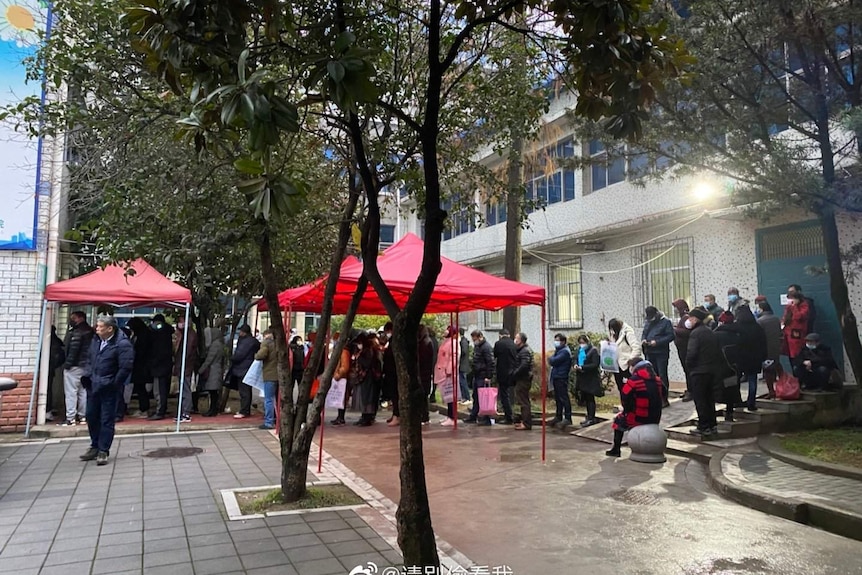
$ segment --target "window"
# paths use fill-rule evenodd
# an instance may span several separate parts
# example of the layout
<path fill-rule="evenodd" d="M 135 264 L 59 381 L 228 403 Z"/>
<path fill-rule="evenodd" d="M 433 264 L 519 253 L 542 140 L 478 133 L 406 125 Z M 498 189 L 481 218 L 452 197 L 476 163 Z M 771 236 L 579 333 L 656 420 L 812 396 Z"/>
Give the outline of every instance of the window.
<path fill-rule="evenodd" d="M 503 309 L 498 311 L 485 311 L 484 320 L 484 326 L 486 330 L 498 330 L 502 329 L 503 325 Z"/>
<path fill-rule="evenodd" d="M 579 258 L 563 264 L 554 264 L 549 266 L 550 306 L 550 323 L 553 328 L 573 329 L 583 327 L 583 306 L 581 276 L 581 262 Z"/>
<path fill-rule="evenodd" d="M 570 137 L 540 151 L 537 157 L 527 167 L 529 175 L 525 183 L 527 199 L 536 201 L 543 205 L 549 205 L 575 199 L 575 171 L 570 167 L 562 166 L 557 160 L 562 159 L 573 158 L 575 149 L 574 142 Z"/>
<path fill-rule="evenodd" d="M 589 190 L 593 192 L 617 183 L 624 181 L 626 177 L 626 161 L 624 156 L 613 156 L 608 153 L 603 143 L 597 140 L 592 140 L 587 147 L 588 154 L 593 161 L 589 169 L 590 183 Z"/>
<path fill-rule="evenodd" d="M 649 245 L 635 250 L 635 265 L 641 266 L 634 271 L 641 276 L 642 285 L 640 290 L 636 289 L 635 293 L 640 295 L 640 301 L 634 317 L 641 318 L 645 307 L 651 305 L 656 307 L 670 317 L 675 317 L 676 312 L 671 303 L 677 299 L 683 299 L 693 306 L 694 280 L 693 263 L 693 241 L 688 239 Z"/>
<path fill-rule="evenodd" d="M 395 241 L 395 225 L 387 224 L 381 224 L 380 229 L 380 236 L 379 238 L 381 246 L 385 245 L 387 246 L 393 244 Z"/>
<path fill-rule="evenodd" d="M 486 206 L 486 226 L 492 226 L 497 224 L 506 222 L 507 218 L 507 207 L 503 197 L 501 199 L 490 201 Z"/>
<path fill-rule="evenodd" d="M 459 195 L 453 198 L 445 200 L 441 205 L 449 214 L 449 222 L 444 230 L 443 239 L 448 240 L 463 234 L 475 231 L 476 227 L 471 204 L 462 203 Z"/>

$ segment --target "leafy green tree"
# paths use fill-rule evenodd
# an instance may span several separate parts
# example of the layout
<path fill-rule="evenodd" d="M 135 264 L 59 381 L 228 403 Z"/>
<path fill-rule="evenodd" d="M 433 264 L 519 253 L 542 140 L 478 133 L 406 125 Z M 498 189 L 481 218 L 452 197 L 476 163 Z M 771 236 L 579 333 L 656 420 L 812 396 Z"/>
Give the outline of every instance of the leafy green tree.
<path fill-rule="evenodd" d="M 636 153 L 646 151 L 650 161 L 642 161 L 647 176 L 662 177 L 667 173 L 655 167 L 675 163 L 676 176 L 710 173 L 732 189 L 732 203 L 745 206 L 752 217 L 768 218 L 788 209 L 802 209 L 816 216 L 822 229 L 832 299 L 841 326 L 844 346 L 857 381 L 862 381 L 862 351 L 856 317 L 850 303 L 836 213 L 862 211 L 859 162 L 862 149 L 862 10 L 857 4 L 801 0 L 752 2 L 748 0 L 693 0 L 681 16 L 671 11 L 665 15 L 669 31 L 684 39 L 697 60 L 688 82 L 671 85 L 657 97 L 653 117 L 645 126 Z M 846 246 L 844 251 L 852 265 L 853 246 Z"/>
<path fill-rule="evenodd" d="M 299 110 L 305 110 L 345 136 L 349 147 L 350 200 L 355 201 L 354 191 L 364 195 L 361 247 L 365 272 L 357 293 L 360 298 L 367 278 L 394 321 L 393 349 L 398 367 L 401 405 L 401 498 L 397 515 L 400 546 L 407 565 L 439 565 L 425 485 L 420 414 L 426 398 L 417 378 L 416 332 L 440 271 L 440 239 L 446 217 L 442 182 L 453 175 L 446 151 L 455 150 L 478 116 L 465 99 L 469 94 L 464 80 L 481 64 L 492 33 L 531 13 L 545 19 L 517 32 L 554 45 L 565 57 L 580 95 L 578 112 L 592 118 L 608 117 L 607 129 L 620 136 L 638 132 L 653 92 L 682 62 L 681 46 L 665 36 L 663 27 L 641 20 L 650 3 L 638 0 L 584 1 L 501 0 L 492 2 L 388 1 L 383 2 L 247 0 L 139 0 L 139 6 L 128 11 L 128 24 L 157 74 L 178 94 L 187 94 L 194 108 L 183 122 L 198 146 L 217 150 L 226 137 L 243 147 L 244 157 L 235 166 L 249 176 L 238 187 L 251 198 L 263 218 L 291 208 L 289 199 L 305 188 L 302 178 L 290 172 L 291 140 L 300 129 Z M 400 306 L 377 271 L 381 189 L 400 181 L 416 194 L 425 223 L 425 244 L 421 271 L 407 302 Z M 282 440 L 285 464 L 296 478 L 319 415 L 332 367 L 331 361 L 311 411 L 300 410 L 302 429 Z M 267 276 L 266 235 L 262 247 L 266 299 L 278 318 L 273 278 Z M 284 496 L 294 497 L 305 488 L 296 481 L 287 485 Z M 341 228 L 336 256 L 343 254 L 347 230 Z M 301 403 L 310 378 L 307 372 L 300 390 Z M 333 258 L 331 279 L 337 278 L 339 260 Z M 284 346 L 282 333 L 276 333 L 280 359 Z M 324 332 L 330 309 L 325 303 L 322 318 Z M 287 159 L 281 170 L 272 160 L 275 156 Z M 285 452 L 285 443 L 295 436 L 290 452 Z M 546 34 L 548 26 L 560 33 Z"/>

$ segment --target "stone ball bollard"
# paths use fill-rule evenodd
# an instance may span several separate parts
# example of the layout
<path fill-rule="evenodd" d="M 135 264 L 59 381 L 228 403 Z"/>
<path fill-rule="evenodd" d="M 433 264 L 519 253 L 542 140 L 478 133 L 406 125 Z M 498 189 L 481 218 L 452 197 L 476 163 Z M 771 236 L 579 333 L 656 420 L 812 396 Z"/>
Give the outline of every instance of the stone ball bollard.
<path fill-rule="evenodd" d="M 664 431 L 660 428 L 658 424 L 648 424 L 635 427 L 628 431 L 627 443 L 631 450 L 630 460 L 645 463 L 664 463 L 666 459 L 664 452 L 667 445 L 667 437 Z"/>

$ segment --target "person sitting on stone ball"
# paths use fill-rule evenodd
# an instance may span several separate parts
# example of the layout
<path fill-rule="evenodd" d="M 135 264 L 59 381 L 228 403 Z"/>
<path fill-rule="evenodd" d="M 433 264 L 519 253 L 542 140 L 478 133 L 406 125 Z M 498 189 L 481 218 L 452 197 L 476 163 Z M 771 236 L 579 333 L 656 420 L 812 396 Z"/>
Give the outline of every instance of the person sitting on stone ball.
<path fill-rule="evenodd" d="M 621 390 L 622 405 L 623 409 L 614 419 L 614 443 L 612 448 L 605 453 L 608 457 L 619 457 L 624 432 L 641 425 L 656 424 L 660 422 L 664 397 L 664 390 L 662 382 L 651 363 L 639 357 L 632 357 L 628 363 L 632 375 L 624 384 Z"/>
<path fill-rule="evenodd" d="M 830 348 L 822 343 L 820 335 L 816 333 L 809 333 L 805 339 L 805 346 L 795 358 L 793 364 L 794 374 L 798 379 L 802 388 L 806 390 L 825 390 L 830 388 L 830 381 L 833 373 L 838 367 Z"/>

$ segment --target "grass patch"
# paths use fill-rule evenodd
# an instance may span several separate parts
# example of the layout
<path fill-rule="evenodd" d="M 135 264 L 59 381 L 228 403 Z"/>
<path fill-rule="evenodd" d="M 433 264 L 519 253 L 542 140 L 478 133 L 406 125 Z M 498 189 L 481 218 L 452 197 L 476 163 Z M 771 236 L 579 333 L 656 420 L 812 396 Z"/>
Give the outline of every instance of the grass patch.
<path fill-rule="evenodd" d="M 847 427 L 832 429 L 822 429 L 789 434 L 781 438 L 781 445 L 788 451 L 814 459 L 830 463 L 852 466 L 862 469 L 862 428 L 856 427 Z"/>
<path fill-rule="evenodd" d="M 241 511 L 243 515 L 262 514 L 266 512 L 311 509 L 362 504 L 363 500 L 349 488 L 341 484 L 308 487 L 305 496 L 298 501 L 290 503 L 281 503 L 281 489 L 262 491 L 239 492 L 235 494 Z"/>

